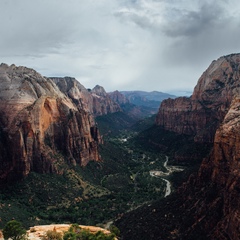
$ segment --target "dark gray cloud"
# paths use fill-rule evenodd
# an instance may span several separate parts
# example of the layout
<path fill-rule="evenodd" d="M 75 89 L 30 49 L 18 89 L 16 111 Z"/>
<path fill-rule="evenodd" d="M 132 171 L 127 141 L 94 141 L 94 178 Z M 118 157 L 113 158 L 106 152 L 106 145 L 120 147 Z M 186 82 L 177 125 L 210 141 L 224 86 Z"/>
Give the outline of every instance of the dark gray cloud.
<path fill-rule="evenodd" d="M 212 60 L 224 55 L 234 52 L 238 52 L 240 46 L 237 40 L 240 36 L 239 26 L 240 20 L 238 16 L 229 10 L 229 2 L 220 2 L 204 2 L 194 11 L 187 11 L 183 14 L 178 14 L 176 21 L 169 21 L 163 28 L 164 32 L 171 40 L 171 47 L 165 51 L 167 57 L 166 60 L 173 63 L 190 64 L 194 67 L 197 65 L 205 68 Z"/>
<path fill-rule="evenodd" d="M 1 35 L 0 42 L 1 61 L 10 64 L 24 65 L 34 68 L 44 75 L 49 76 L 63 76 L 67 75 L 75 77 L 87 87 L 92 87 L 97 84 L 103 85 L 108 91 L 137 89 L 148 90 L 171 91 L 177 89 L 192 89 L 196 83 L 198 78 L 211 61 L 225 54 L 239 51 L 240 4 L 238 0 L 225 1 L 201 0 L 97 0 L 50 0 L 1 0 L 0 5 Z"/>
<path fill-rule="evenodd" d="M 176 16 L 176 18 L 172 20 L 170 19 L 162 29 L 164 33 L 169 36 L 174 38 L 176 37 L 180 37 L 184 36 L 188 37 L 193 36 L 197 36 L 202 33 L 207 33 L 207 31 L 222 26 L 222 28 L 225 20 L 224 15 L 224 9 L 220 3 L 221 2 L 213 3 L 205 2 L 198 9 L 192 10 L 187 11 L 187 10 L 183 11 L 176 9 L 172 10 L 172 14 Z"/>

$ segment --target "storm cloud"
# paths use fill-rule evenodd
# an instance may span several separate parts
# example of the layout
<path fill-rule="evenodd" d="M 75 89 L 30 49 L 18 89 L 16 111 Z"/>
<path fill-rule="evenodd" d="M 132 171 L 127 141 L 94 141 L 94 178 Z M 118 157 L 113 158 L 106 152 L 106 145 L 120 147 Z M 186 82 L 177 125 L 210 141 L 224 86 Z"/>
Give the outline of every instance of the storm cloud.
<path fill-rule="evenodd" d="M 1 35 L 0 42 L 1 61 L 9 64 L 24 65 L 35 69 L 45 76 L 69 76 L 76 77 L 85 87 L 90 88 L 98 84 L 104 86 L 107 91 L 120 90 L 155 90 L 168 92 L 192 90 L 201 74 L 212 61 L 223 55 L 239 52 L 240 46 L 239 40 L 240 34 L 240 3 L 236 0 L 223 1 L 187 0 L 83 0 L 71 0 L 67 1 L 59 0 L 1 0 L 0 5 Z"/>

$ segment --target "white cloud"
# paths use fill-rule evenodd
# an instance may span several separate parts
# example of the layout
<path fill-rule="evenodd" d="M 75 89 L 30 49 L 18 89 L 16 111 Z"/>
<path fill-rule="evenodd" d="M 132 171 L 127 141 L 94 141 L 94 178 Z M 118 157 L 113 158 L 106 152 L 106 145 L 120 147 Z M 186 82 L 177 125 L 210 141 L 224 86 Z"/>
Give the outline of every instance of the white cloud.
<path fill-rule="evenodd" d="M 240 3 L 236 0 L 229 1 L 179 0 L 96 0 L 71 0 L 67 1 L 59 0 L 20 0 L 1 0 L 0 5 L 0 22 L 5 23 L 1 27 L 0 49 L 3 62 L 31 67 L 37 70 L 45 76 L 63 76 L 67 75 L 75 77 L 87 87 L 92 87 L 97 84 L 104 86 L 107 91 L 136 89 L 149 90 L 169 91 L 173 89 L 192 89 L 196 83 L 198 78 L 212 60 L 229 53 L 238 52 L 240 32 L 238 31 L 240 22 L 239 15 Z"/>

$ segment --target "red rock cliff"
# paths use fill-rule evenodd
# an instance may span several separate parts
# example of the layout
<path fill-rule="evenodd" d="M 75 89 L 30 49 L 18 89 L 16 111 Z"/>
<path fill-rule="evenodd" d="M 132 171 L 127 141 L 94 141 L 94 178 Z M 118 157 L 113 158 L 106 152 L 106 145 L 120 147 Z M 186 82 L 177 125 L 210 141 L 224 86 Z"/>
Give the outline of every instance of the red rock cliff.
<path fill-rule="evenodd" d="M 217 129 L 215 137 L 213 150 L 209 158 L 204 160 L 201 166 L 197 177 L 195 181 L 201 190 L 197 193 L 203 197 L 195 200 L 195 216 L 197 220 L 204 219 L 196 223 L 193 227 L 193 229 L 197 228 L 199 224 L 211 238 L 209 239 L 228 239 L 237 240 L 240 236 L 240 204 L 239 200 L 240 196 L 240 135 L 239 136 L 240 128 L 240 97 L 236 97 L 233 101 L 228 112 L 225 117 L 221 126 Z M 206 196 L 206 191 L 213 195 L 210 200 Z M 216 212 L 218 216 L 217 219 L 213 214 L 209 214 L 209 212 Z M 186 186 L 186 193 L 188 193 L 188 189 L 190 182 L 188 182 Z M 213 188 L 209 186 L 215 186 Z"/>
<path fill-rule="evenodd" d="M 210 156 L 204 159 L 196 176 L 191 176 L 187 182 L 178 190 L 176 197 L 181 199 L 178 208 L 180 210 L 179 214 L 185 217 L 187 224 L 182 224 L 182 239 L 190 239 L 202 237 L 198 239 L 225 240 L 238 240 L 240 236 L 240 204 L 239 200 L 240 196 L 240 160 L 240 134 L 240 97 L 235 97 L 232 102 L 226 115 L 221 125 L 217 130 L 215 135 L 213 148 Z"/>
<path fill-rule="evenodd" d="M 81 109 L 83 109 L 93 115 L 96 116 L 107 115 L 105 114 L 121 111 L 121 109 L 119 105 L 109 97 L 107 93 L 105 92 L 104 88 L 98 85 L 93 88 L 92 90 L 88 90 L 75 79 L 70 77 L 67 77 L 63 78 L 51 78 L 57 85 L 62 92 L 70 98 L 71 98 L 76 105 Z"/>
<path fill-rule="evenodd" d="M 121 105 L 122 104 L 127 104 L 131 103 L 129 101 L 125 96 L 126 95 L 124 95 L 117 90 L 116 91 L 108 93 L 108 94 L 112 100 L 113 100 L 119 104 Z"/>
<path fill-rule="evenodd" d="M 147 239 L 184 239 L 188 240 L 197 239 L 226 240 L 240 240 L 240 234 L 240 126 L 240 78 L 239 80 L 240 69 L 239 62 L 240 58 L 240 54 L 235 54 L 223 57 L 213 62 L 207 70 L 200 78 L 191 98 L 179 98 L 175 100 L 167 99 L 161 106 L 157 121 L 164 128 L 179 133 L 194 134 L 196 141 L 204 141 L 203 135 L 207 138 L 207 141 L 213 141 L 213 147 L 209 156 L 205 158 L 201 164 L 199 171 L 195 174 L 191 175 L 187 182 L 182 185 L 179 189 L 168 198 L 164 199 L 152 206 L 140 208 L 119 221 L 119 225 L 124 239 L 139 239 L 145 235 Z M 209 128 L 209 126 L 215 118 L 216 123 L 214 128 Z M 123 228 L 128 228 L 125 233 Z M 131 229 L 127 227 L 132 224 Z M 205 130 L 209 129 L 209 134 Z M 206 134 L 202 134 L 201 129 Z"/>
<path fill-rule="evenodd" d="M 98 149 L 98 143 L 99 137 L 97 128 L 95 126 L 94 121 L 85 108 L 81 108 L 68 97 L 61 92 L 54 82 L 50 79 L 43 77 L 33 70 L 24 67 L 8 66 L 2 63 L 0 66 L 0 183 L 3 183 L 21 178 L 28 175 L 30 171 L 34 171 L 42 173 L 59 172 L 58 158 L 56 157 L 59 153 L 63 156 L 70 162 L 86 165 L 89 160 L 99 160 Z"/>
<path fill-rule="evenodd" d="M 240 54 L 233 54 L 228 56 L 220 57 L 217 61 L 213 61 L 206 71 L 201 76 L 194 90 L 193 95 L 189 98 L 183 97 L 175 99 L 168 99 L 162 102 L 156 121 L 157 125 L 161 126 L 166 130 L 172 131 L 181 134 L 185 134 L 194 136 L 196 142 L 213 142 L 214 137 L 216 130 L 222 121 L 228 110 L 232 100 L 236 94 L 239 94 L 240 88 L 240 76 L 239 72 L 240 66 Z"/>
<path fill-rule="evenodd" d="M 240 72 L 239 60 L 240 54 L 235 54 L 220 58 L 211 64 L 207 71 L 203 74 L 195 88 L 191 101 L 205 102 L 208 107 L 212 107 L 213 112 L 212 114 L 218 121 L 215 131 L 212 129 L 214 135 L 213 146 L 210 156 L 203 160 L 198 173 L 196 177 L 191 177 L 188 181 L 179 191 L 180 195 L 185 201 L 182 206 L 185 213 L 190 212 L 191 218 L 194 219 L 193 224 L 185 231 L 185 237 L 194 236 L 203 234 L 208 239 L 218 239 L 225 240 L 229 239 L 236 240 L 240 239 L 240 204 L 239 200 L 240 196 L 240 127 L 240 94 L 239 90 L 240 82 L 239 76 Z"/>

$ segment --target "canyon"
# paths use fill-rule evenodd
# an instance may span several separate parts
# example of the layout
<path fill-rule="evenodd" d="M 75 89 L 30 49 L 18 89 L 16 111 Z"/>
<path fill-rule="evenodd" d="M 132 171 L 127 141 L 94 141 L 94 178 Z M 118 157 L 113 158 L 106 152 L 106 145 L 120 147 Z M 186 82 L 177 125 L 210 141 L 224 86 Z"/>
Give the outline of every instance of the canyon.
<path fill-rule="evenodd" d="M 172 193 L 164 198 L 147 204 L 134 210 L 121 213 L 115 223 L 121 229 L 122 239 L 229 239 L 236 240 L 240 238 L 240 218 L 239 205 L 240 173 L 239 168 L 240 150 L 240 140 L 239 136 L 240 126 L 240 54 L 230 54 L 213 61 L 199 79 L 191 96 L 163 100 L 156 117 L 155 125 L 135 137 L 141 138 L 143 145 L 157 148 L 160 153 L 169 151 L 171 161 L 183 164 L 190 165 L 196 155 L 201 161 L 199 170 L 191 174 L 187 181 Z M 67 166 L 76 166 L 87 167 L 81 172 L 88 171 L 88 182 L 90 174 L 96 183 L 98 179 L 105 190 L 101 190 L 105 200 L 110 196 L 113 200 L 117 195 L 116 188 L 120 192 L 124 185 L 134 189 L 134 193 L 139 199 L 144 193 L 145 184 L 144 171 L 141 176 L 139 171 L 145 163 L 145 169 L 149 169 L 150 163 L 140 157 L 142 153 L 140 148 L 135 155 L 120 147 L 120 141 L 112 137 L 103 152 L 112 151 L 108 166 L 104 166 L 99 149 L 103 139 L 99 132 L 95 118 L 103 117 L 109 114 L 123 114 L 124 110 L 123 106 L 127 106 L 130 114 L 137 116 L 142 110 L 138 107 L 132 106 L 127 98 L 121 93 L 117 91 L 108 95 L 103 87 L 97 85 L 94 89 L 87 89 L 74 78 L 46 78 L 29 68 L 12 65 L 0 64 L 0 184 L 4 185 L 24 178 L 32 172 L 39 173 L 53 173 L 62 175 Z M 79 194 L 74 199 L 73 210 L 83 200 Z M 179 155 L 175 150 L 184 148 L 182 139 L 188 139 L 184 144 L 191 144 Z M 79 187 L 83 189 L 85 182 L 76 177 Z M 157 184 L 159 190 L 166 186 L 166 182 Z M 110 117 L 102 118 L 108 126 Z M 206 151 L 201 146 L 208 146 L 211 152 Z M 155 161 L 157 172 L 161 164 Z M 198 147 L 190 154 L 193 144 Z M 159 197 L 153 186 L 152 194 Z M 158 155 L 150 154 L 156 159 L 160 159 Z M 90 200 L 90 195 L 85 194 L 86 200 Z M 108 192 L 116 191 L 114 197 Z M 138 187 L 135 180 L 141 180 Z M 72 170 L 69 179 L 75 174 Z M 105 175 L 100 173 L 105 168 Z M 128 168 L 130 163 L 134 168 Z M 111 188 L 115 183 L 116 189 Z M 116 205 L 112 205 L 113 212 Z M 119 169 L 125 173 L 120 174 Z M 148 170 L 147 175 L 151 177 Z M 141 182 L 143 188 L 139 187 Z"/>
<path fill-rule="evenodd" d="M 204 158 L 197 173 L 191 175 L 186 183 L 185 183 L 173 194 L 167 198 L 147 207 L 135 211 L 118 220 L 117 224 L 124 233 L 123 239 L 169 239 L 219 239 L 223 240 L 231 239 L 236 240 L 240 238 L 239 190 L 240 186 L 239 155 L 239 136 L 240 102 L 239 98 L 240 84 L 239 73 L 240 75 L 240 54 L 231 54 L 220 58 L 212 62 L 208 68 L 199 79 L 191 97 L 183 97 L 164 100 L 161 105 L 156 120 L 156 124 L 162 129 L 180 135 L 184 135 L 191 136 L 195 143 L 206 143 L 213 144 L 210 154 Z M 123 230 L 122 226 L 127 222 L 131 222 L 131 228 Z"/>

